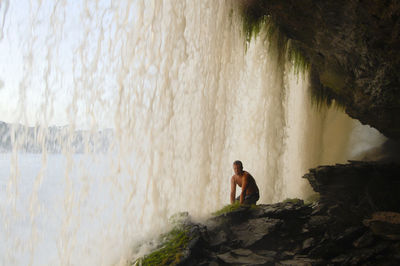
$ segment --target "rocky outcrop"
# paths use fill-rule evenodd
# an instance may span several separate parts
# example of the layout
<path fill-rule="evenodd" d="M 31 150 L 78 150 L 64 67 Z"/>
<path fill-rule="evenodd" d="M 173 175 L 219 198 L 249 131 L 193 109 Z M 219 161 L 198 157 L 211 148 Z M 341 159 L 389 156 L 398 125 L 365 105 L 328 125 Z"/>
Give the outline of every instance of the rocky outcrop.
<path fill-rule="evenodd" d="M 339 217 L 343 217 L 350 221 L 354 220 L 358 221 L 363 218 L 369 216 L 374 212 L 381 211 L 389 211 L 400 212 L 400 166 L 394 163 L 384 164 L 373 162 L 352 162 L 348 164 L 339 164 L 332 166 L 320 166 L 309 171 L 310 172 L 302 177 L 308 179 L 315 192 L 320 192 L 320 203 L 330 207 L 329 212 L 340 212 Z"/>
<path fill-rule="evenodd" d="M 344 0 L 332 1 L 310 0 L 243 0 L 242 4 L 245 19 L 256 23 L 260 18 L 268 16 L 278 27 L 283 34 L 291 39 L 305 57 L 311 64 L 311 71 L 314 93 L 327 100 L 334 99 L 345 107 L 346 113 L 366 124 L 371 125 L 390 138 L 400 139 L 400 63 L 400 2 L 395 0 L 380 1 L 374 0 Z"/>
<path fill-rule="evenodd" d="M 400 244 L 398 240 L 388 239 L 374 233 L 371 229 L 360 222 L 353 225 L 339 222 L 334 214 L 324 211 L 319 204 L 310 205 L 288 202 L 269 205 L 260 205 L 255 209 L 243 207 L 231 213 L 211 219 L 201 232 L 199 231 L 189 256 L 182 260 L 179 265 L 330 265 L 395 265 L 400 263 Z"/>
<path fill-rule="evenodd" d="M 191 242 L 179 265 L 400 265 L 400 198 L 398 194 L 398 184 L 400 180 L 400 165 L 383 165 L 372 163 L 353 162 L 347 165 L 323 166 L 313 169 L 305 176 L 320 195 L 320 201 L 305 205 L 301 200 L 254 206 L 241 206 L 235 210 L 209 219 L 204 225 L 192 224 Z"/>
<path fill-rule="evenodd" d="M 392 212 L 377 212 L 373 214 L 371 219 L 364 220 L 364 224 L 371 229 L 374 234 L 390 240 L 400 240 L 400 213 Z"/>

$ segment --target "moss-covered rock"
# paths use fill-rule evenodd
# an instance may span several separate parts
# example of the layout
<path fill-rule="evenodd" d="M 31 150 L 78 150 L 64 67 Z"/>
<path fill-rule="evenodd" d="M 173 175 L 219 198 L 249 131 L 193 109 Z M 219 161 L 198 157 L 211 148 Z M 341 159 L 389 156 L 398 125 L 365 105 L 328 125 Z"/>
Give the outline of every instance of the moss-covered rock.
<path fill-rule="evenodd" d="M 296 198 L 288 198 L 284 200 L 283 203 L 287 203 L 300 204 L 300 205 L 304 204 L 304 201 L 300 199 Z"/>
<path fill-rule="evenodd" d="M 176 227 L 167 233 L 161 236 L 161 242 L 160 246 L 156 250 L 132 263 L 131 265 L 176 265 L 180 262 L 188 245 L 190 238 L 189 239 L 188 229 L 181 227 Z"/>
<path fill-rule="evenodd" d="M 314 169 L 310 169 L 309 173 L 303 176 L 309 181 L 314 190 L 320 193 L 319 203 L 332 205 L 330 213 L 338 213 L 338 216 L 357 221 L 377 211 L 387 211 L 400 212 L 400 165 L 392 163 L 360 162 L 353 161 L 348 164 L 339 164 L 332 166 L 320 166 Z"/>
<path fill-rule="evenodd" d="M 226 205 L 222 208 L 212 213 L 212 216 L 218 216 L 226 214 L 243 209 L 247 209 L 246 210 L 250 209 L 250 210 L 258 208 L 256 204 L 246 205 L 248 204 L 240 204 L 237 200 L 235 203 Z"/>
<path fill-rule="evenodd" d="M 225 205 L 224 207 L 219 210 L 216 210 L 218 211 L 212 213 L 213 216 L 217 216 L 234 211 L 239 209 L 241 205 L 240 206 L 239 202 L 237 202 L 233 204 Z"/>
<path fill-rule="evenodd" d="M 190 218 L 188 212 L 180 212 L 173 215 L 168 219 L 169 223 L 173 226 L 172 230 L 166 233 L 161 235 L 158 240 L 159 244 L 155 250 L 141 258 L 138 259 L 131 263 L 131 265 L 178 265 L 181 261 L 187 254 L 188 247 L 191 240 L 196 237 L 194 233 L 193 228 L 196 226 L 190 222 Z"/>
<path fill-rule="evenodd" d="M 188 212 L 181 212 L 173 215 L 168 219 L 173 228 L 168 232 L 160 236 L 157 241 L 159 244 L 152 252 L 132 262 L 131 265 L 187 265 L 187 257 L 195 258 L 203 256 L 202 252 L 198 253 L 196 251 L 197 247 L 201 244 L 201 235 L 205 229 L 203 225 L 192 222 Z"/>

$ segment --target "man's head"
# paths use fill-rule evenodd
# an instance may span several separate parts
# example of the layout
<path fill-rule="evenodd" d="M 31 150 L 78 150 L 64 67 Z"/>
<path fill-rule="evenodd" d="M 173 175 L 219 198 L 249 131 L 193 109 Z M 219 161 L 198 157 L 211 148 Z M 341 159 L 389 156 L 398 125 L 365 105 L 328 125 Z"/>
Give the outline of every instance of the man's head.
<path fill-rule="evenodd" d="M 243 170 L 243 166 L 241 161 L 237 160 L 233 163 L 233 167 L 235 174 L 241 174 Z"/>

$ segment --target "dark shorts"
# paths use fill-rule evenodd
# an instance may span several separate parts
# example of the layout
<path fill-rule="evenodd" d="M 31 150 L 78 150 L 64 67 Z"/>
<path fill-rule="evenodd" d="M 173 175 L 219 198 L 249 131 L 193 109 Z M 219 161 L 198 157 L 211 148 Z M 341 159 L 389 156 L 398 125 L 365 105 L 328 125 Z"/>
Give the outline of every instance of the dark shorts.
<path fill-rule="evenodd" d="M 256 204 L 256 203 L 259 199 L 259 193 L 257 192 L 255 193 L 253 193 L 249 195 L 246 195 L 244 199 L 244 204 Z M 237 198 L 236 196 L 236 201 L 240 201 L 240 194 Z"/>

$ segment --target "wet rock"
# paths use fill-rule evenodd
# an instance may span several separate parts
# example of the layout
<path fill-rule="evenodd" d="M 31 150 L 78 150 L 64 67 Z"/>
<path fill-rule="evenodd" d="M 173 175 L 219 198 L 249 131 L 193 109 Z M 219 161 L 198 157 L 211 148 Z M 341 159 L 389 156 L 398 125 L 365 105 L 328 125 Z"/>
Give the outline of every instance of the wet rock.
<path fill-rule="evenodd" d="M 252 217 L 260 218 L 261 217 L 274 217 L 276 212 L 278 212 L 281 205 L 277 204 L 260 204 L 262 205 L 258 205 L 257 208 L 251 211 L 252 215 Z"/>
<path fill-rule="evenodd" d="M 306 228 L 310 230 L 323 230 L 328 226 L 331 219 L 329 216 L 315 215 L 316 216 L 311 216 L 309 220 L 305 225 Z"/>
<path fill-rule="evenodd" d="M 308 253 L 309 256 L 313 258 L 317 258 L 330 259 L 337 256 L 341 254 L 345 251 L 345 248 L 341 246 L 334 242 L 327 240 L 325 240 L 320 243 Z"/>
<path fill-rule="evenodd" d="M 396 164 L 384 164 L 373 162 L 355 162 L 353 161 L 348 164 L 338 164 L 334 166 L 321 166 L 311 170 L 302 177 L 308 179 L 314 190 L 320 193 L 320 203 L 328 207 L 328 215 L 344 223 L 352 223 L 357 224 L 361 220 L 377 211 L 391 211 L 400 212 L 400 182 L 400 165 Z"/>
<path fill-rule="evenodd" d="M 372 233 L 373 232 L 369 231 L 365 233 L 359 238 L 353 242 L 353 246 L 357 248 L 363 248 L 371 246 L 374 242 L 374 238 Z"/>
<path fill-rule="evenodd" d="M 226 253 L 217 255 L 217 257 L 221 260 L 226 263 L 233 264 L 241 264 L 260 265 L 264 265 L 268 263 L 272 263 L 274 260 L 271 258 L 266 257 L 258 255 L 252 252 L 251 250 L 247 249 L 235 249 Z"/>
<path fill-rule="evenodd" d="M 386 242 L 382 242 L 371 248 L 366 248 L 358 249 L 353 251 L 348 255 L 350 255 L 346 262 L 347 264 L 352 265 L 357 265 L 361 263 L 378 259 L 380 254 L 383 255 L 388 258 L 387 262 L 391 261 L 390 260 L 388 254 L 384 253 L 389 249 L 390 245 Z M 384 264 L 389 265 L 394 265 L 392 264 L 388 264 L 384 263 Z M 380 263 L 376 264 L 380 266 Z"/>
<path fill-rule="evenodd" d="M 281 219 L 288 219 L 292 217 L 301 217 L 301 215 L 306 215 L 312 212 L 310 207 L 304 204 L 303 200 L 300 200 L 296 202 L 282 202 L 274 204 L 268 205 L 260 205 L 255 209 L 251 211 L 251 217 L 267 217 Z"/>
<path fill-rule="evenodd" d="M 346 262 L 350 260 L 352 258 L 348 256 L 350 255 L 345 254 L 347 255 L 340 255 L 336 257 L 331 260 L 332 263 L 340 265 L 344 265 L 345 263 Z"/>
<path fill-rule="evenodd" d="M 228 241 L 228 236 L 226 232 L 224 231 L 219 231 L 217 234 L 210 239 L 210 245 L 213 247 L 219 246 Z"/>
<path fill-rule="evenodd" d="M 341 245 L 347 245 L 353 242 L 354 240 L 355 239 L 361 236 L 365 231 L 365 227 L 357 226 L 351 226 L 353 227 L 346 228 L 345 231 L 336 238 L 335 241 Z"/>
<path fill-rule="evenodd" d="M 189 218 L 187 218 L 182 225 L 186 228 L 187 232 L 187 236 L 189 240 L 182 254 L 182 257 L 179 265 L 183 265 L 190 264 L 190 261 L 206 256 L 208 256 L 208 252 L 206 248 L 204 248 L 208 246 L 208 242 L 204 239 L 203 235 L 206 234 L 206 226 L 199 224 L 191 223 Z"/>
<path fill-rule="evenodd" d="M 373 214 L 371 219 L 364 220 L 364 224 L 371 229 L 374 234 L 390 240 L 400 240 L 400 213 L 392 212 L 378 212 Z"/>
<path fill-rule="evenodd" d="M 277 262 L 275 265 L 290 266 L 288 265 L 293 266 L 295 265 L 300 266 L 308 266 L 317 265 L 319 264 L 317 260 L 315 260 L 307 258 L 300 258 L 296 259 L 290 260 L 285 260 Z"/>
<path fill-rule="evenodd" d="M 302 249 L 303 251 L 307 251 L 312 247 L 313 247 L 315 243 L 315 239 L 311 237 L 312 238 L 309 238 L 303 241 L 302 245 Z"/>
<path fill-rule="evenodd" d="M 326 208 L 328 207 L 320 202 L 315 202 L 315 204 L 314 202 L 312 206 L 311 204 L 312 210 L 311 215 L 320 215 L 321 213 L 325 214 L 326 212 Z"/>
<path fill-rule="evenodd" d="M 233 234 L 235 235 L 235 238 L 242 242 L 242 247 L 248 247 L 252 245 L 258 241 L 262 239 L 272 232 L 273 232 L 282 224 L 281 220 L 264 217 L 265 218 L 250 219 L 245 223 L 232 227 Z"/>
<path fill-rule="evenodd" d="M 256 250 L 253 252 L 255 252 L 259 255 L 272 258 L 276 256 L 277 254 L 277 252 L 276 251 L 268 250 Z"/>
<path fill-rule="evenodd" d="M 285 251 L 281 253 L 279 257 L 282 259 L 286 259 L 293 258 L 295 254 L 295 252 L 287 251 Z"/>
<path fill-rule="evenodd" d="M 362 252 L 353 253 L 351 257 L 347 258 L 346 263 L 352 265 L 357 265 L 361 263 L 371 259 L 374 255 L 374 254 L 373 250 L 366 249 L 364 250 L 360 251 Z"/>

